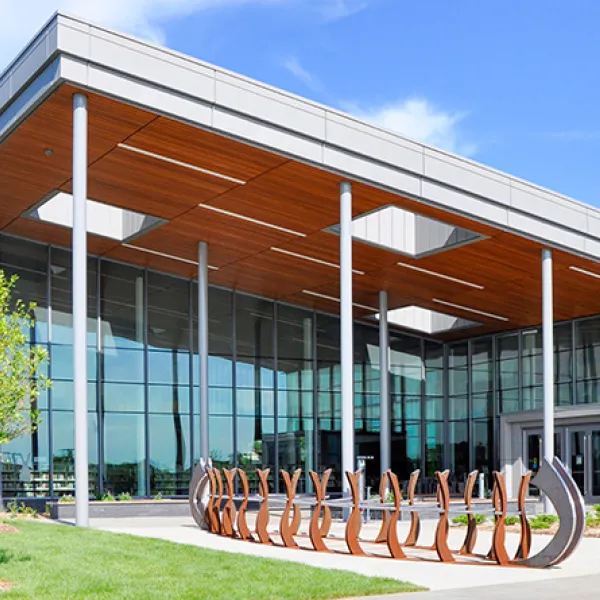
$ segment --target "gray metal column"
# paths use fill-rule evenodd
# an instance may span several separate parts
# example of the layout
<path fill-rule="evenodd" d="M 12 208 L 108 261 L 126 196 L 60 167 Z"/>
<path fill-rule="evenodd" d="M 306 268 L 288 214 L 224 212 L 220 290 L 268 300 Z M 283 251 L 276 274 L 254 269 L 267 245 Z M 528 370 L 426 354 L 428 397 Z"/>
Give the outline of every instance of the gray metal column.
<path fill-rule="evenodd" d="M 210 453 L 209 446 L 209 421 L 208 398 L 208 283 L 208 247 L 206 242 L 199 242 L 198 247 L 198 342 L 199 376 L 200 447 L 200 456 L 207 461 Z"/>
<path fill-rule="evenodd" d="M 72 258 L 72 286 L 74 357 L 74 390 L 75 466 L 76 526 L 87 527 L 89 522 L 88 443 L 87 402 L 87 233 L 86 227 L 88 122 L 87 109 L 87 96 L 76 93 L 73 97 L 73 175 L 72 179 L 73 199 Z"/>
<path fill-rule="evenodd" d="M 342 491 L 348 495 L 349 488 L 345 474 L 348 471 L 353 473 L 355 469 L 354 450 L 354 415 L 353 330 L 352 273 L 352 191 L 350 182 L 341 182 L 340 187 L 340 286 L 341 290 L 340 301 L 341 353 L 341 425 L 342 471 L 340 475 L 342 482 Z"/>
<path fill-rule="evenodd" d="M 543 395 L 544 399 L 543 412 L 543 453 L 545 461 L 550 462 L 554 459 L 554 366 L 553 357 L 554 351 L 553 328 L 553 270 L 552 251 L 548 249 L 542 249 L 542 311 L 543 355 Z M 552 505 L 548 498 L 544 496 L 544 509 L 546 513 L 553 512 Z"/>
<path fill-rule="evenodd" d="M 391 468 L 391 424 L 390 403 L 389 380 L 389 342 L 388 319 L 388 301 L 387 292 L 380 290 L 379 297 L 379 358 L 380 380 L 380 469 L 382 474 Z"/>

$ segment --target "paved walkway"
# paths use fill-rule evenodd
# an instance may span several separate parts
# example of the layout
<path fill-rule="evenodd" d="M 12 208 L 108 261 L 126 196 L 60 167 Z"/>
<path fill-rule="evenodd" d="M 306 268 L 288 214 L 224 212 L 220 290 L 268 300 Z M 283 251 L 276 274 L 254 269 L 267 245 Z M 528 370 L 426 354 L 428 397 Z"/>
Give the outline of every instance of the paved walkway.
<path fill-rule="evenodd" d="M 351 600 L 474 600 L 478 598 L 482 600 L 535 600 L 539 599 L 550 600 L 597 600 L 600 596 L 600 575 L 541 581 L 530 583 L 526 583 L 490 586 L 453 590 L 441 590 L 411 594 L 400 594 L 381 596 L 373 596 L 362 598 L 356 598 Z"/>
<path fill-rule="evenodd" d="M 561 599 L 573 597 L 579 599 L 588 596 L 563 592 L 573 590 L 571 578 L 594 575 L 595 579 L 587 576 L 583 583 L 595 580 L 595 598 L 600 598 L 600 539 L 584 539 L 576 554 L 559 567 L 543 570 L 460 564 L 442 564 L 436 561 L 395 561 L 383 558 L 357 557 L 334 553 L 326 554 L 309 551 L 294 551 L 280 547 L 255 544 L 213 535 L 198 529 L 190 518 L 159 518 L 96 519 L 91 522 L 92 527 L 104 530 L 162 539 L 224 551 L 293 561 L 317 567 L 346 570 L 370 576 L 382 576 L 410 582 L 435 590 L 444 591 L 441 595 L 410 595 L 411 600 L 421 597 L 433 600 L 438 598 L 455 599 L 479 596 L 485 600 L 508 598 L 515 600 L 543 597 L 536 592 L 541 581 L 551 592 L 563 588 Z M 436 522 L 424 521 L 419 543 L 425 545 L 432 544 Z M 491 543 L 491 531 L 480 531 L 475 552 L 486 553 Z M 464 529 L 450 528 L 450 547 L 459 548 L 464 536 Z M 361 537 L 374 539 L 379 525 L 370 523 L 364 526 Z M 535 535 L 533 541 L 533 554 L 550 540 L 549 536 Z M 514 554 L 518 545 L 518 534 L 507 534 L 507 549 Z M 343 525 L 335 522 L 331 530 L 343 548 Z M 509 593 L 492 587 L 499 584 L 519 584 Z M 399 538 L 406 535 L 409 525 L 403 521 L 399 525 Z M 451 596 L 447 590 L 459 590 L 483 586 L 486 590 L 457 591 Z M 304 522 L 300 532 L 307 530 Z"/>

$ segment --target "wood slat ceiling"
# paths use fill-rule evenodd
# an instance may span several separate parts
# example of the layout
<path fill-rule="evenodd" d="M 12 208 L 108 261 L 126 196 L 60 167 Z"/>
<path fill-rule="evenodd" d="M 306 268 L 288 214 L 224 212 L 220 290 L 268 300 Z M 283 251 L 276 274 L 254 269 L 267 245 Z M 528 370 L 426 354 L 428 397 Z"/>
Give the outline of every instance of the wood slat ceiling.
<path fill-rule="evenodd" d="M 209 271 L 211 283 L 334 313 L 339 310 L 339 237 L 322 230 L 338 223 L 340 177 L 245 144 L 93 94 L 89 94 L 89 196 L 95 200 L 163 218 L 170 222 L 125 244 L 89 235 L 89 252 L 186 277 L 196 276 L 197 241 L 209 242 L 209 263 L 219 269 Z M 467 218 L 354 181 L 353 188 L 353 216 L 391 204 L 479 233 L 486 238 L 460 247 L 417 259 L 356 241 L 353 245 L 354 289 L 355 317 L 369 317 L 377 308 L 379 290 L 387 290 L 391 308 L 416 305 L 481 322 L 480 327 L 442 334 L 440 340 L 537 325 L 541 320 L 541 245 Z M 57 226 L 36 222 L 20 216 L 57 188 L 70 192 L 72 96 L 74 88 L 62 86 L 0 145 L 0 230 L 60 246 L 70 246 L 70 232 Z M 600 313 L 600 295 L 596 293 L 600 280 L 568 269 L 572 265 L 600 274 L 600 264 L 555 250 L 555 318 L 560 320 Z M 436 303 L 435 299 L 505 317 L 505 321 Z M 429 273 L 423 269 L 484 287 L 479 289 Z M 243 214 L 247 220 L 236 218 L 221 211 Z M 160 160 L 147 153 L 162 155 L 171 161 Z M 270 228 L 251 220 L 267 222 L 275 226 Z M 53 150 L 51 157 L 44 154 L 47 147 Z M 325 297 L 305 294 L 306 289 Z M 140 149 L 142 154 L 119 145 Z M 400 262 L 422 270 L 409 269 Z"/>

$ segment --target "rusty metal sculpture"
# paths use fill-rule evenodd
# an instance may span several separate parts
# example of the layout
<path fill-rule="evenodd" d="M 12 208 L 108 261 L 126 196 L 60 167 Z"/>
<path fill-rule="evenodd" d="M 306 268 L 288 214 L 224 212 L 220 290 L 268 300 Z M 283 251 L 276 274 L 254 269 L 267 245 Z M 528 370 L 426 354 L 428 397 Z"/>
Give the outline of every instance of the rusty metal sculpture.
<path fill-rule="evenodd" d="M 360 495 L 359 488 L 362 471 L 358 471 L 354 473 L 347 471 L 346 474 L 349 484 L 352 504 L 350 514 L 346 523 L 345 534 L 345 540 L 350 554 L 355 555 L 365 555 L 358 540 L 361 528 L 362 522 L 360 506 Z"/>
<path fill-rule="evenodd" d="M 401 491 L 397 475 L 391 471 L 387 471 L 387 478 L 390 484 L 394 500 L 394 511 L 389 515 L 386 534 L 387 534 L 386 542 L 389 551 L 392 558 L 401 559 L 405 559 L 406 556 L 399 542 L 397 532 L 397 524 L 401 508 Z"/>
<path fill-rule="evenodd" d="M 281 473 L 286 489 L 286 504 L 281 516 L 280 525 L 280 533 L 284 546 L 297 548 L 298 544 L 295 542 L 294 537 L 299 527 L 300 517 L 300 508 L 294 503 L 298 481 L 302 472 L 302 469 L 297 469 L 292 477 L 282 468 Z M 292 522 L 290 522 L 290 515 L 294 510 L 294 516 Z M 294 521 L 298 521 L 297 525 Z"/>
<path fill-rule="evenodd" d="M 477 527 L 475 515 L 473 514 L 472 499 L 474 487 L 479 472 L 475 470 L 468 475 L 464 493 L 464 500 L 467 516 L 467 530 L 463 544 L 458 553 L 462 555 L 472 555 L 477 537 Z"/>
<path fill-rule="evenodd" d="M 515 560 L 523 559 L 527 559 L 530 553 L 532 537 L 531 527 L 526 514 L 526 498 L 532 473 L 533 472 L 529 471 L 521 477 L 517 499 L 518 514 L 521 527 L 520 542 L 515 556 Z"/>
<path fill-rule="evenodd" d="M 270 472 L 270 468 L 264 469 L 266 470 L 257 469 L 256 472 L 259 479 L 259 495 L 261 498 L 261 502 L 256 521 L 256 533 L 260 542 L 268 545 L 273 544 L 267 529 L 269 522 L 269 508 L 268 504 L 269 494 L 268 480 L 267 479 Z"/>
<path fill-rule="evenodd" d="M 255 541 L 248 526 L 246 517 L 249 499 L 249 488 L 247 476 L 244 470 L 238 468 L 237 470 L 242 487 L 242 500 L 238 512 L 237 527 L 240 538 L 244 540 Z"/>
<path fill-rule="evenodd" d="M 364 501 L 360 498 L 359 483 L 361 472 L 346 473 L 351 492 L 350 498 L 331 499 L 326 496 L 326 489 L 331 470 L 326 471 L 321 478 L 311 470 L 310 476 L 314 486 L 314 496 L 296 494 L 301 470 L 291 476 L 285 471 L 281 472 L 286 489 L 285 501 L 281 495 L 269 496 L 268 470 L 257 469 L 259 493 L 251 499 L 260 502 L 256 520 L 257 541 L 264 544 L 274 544 L 269 533 L 269 503 L 284 510 L 279 526 L 283 547 L 300 548 L 294 537 L 298 534 L 300 506 L 312 508 L 308 535 L 315 551 L 330 552 L 325 543 L 331 526 L 331 505 L 350 512 L 345 528 L 345 540 L 348 553 L 359 556 L 366 554 L 367 546 L 376 542 L 359 541 L 361 526 L 361 511 L 365 508 L 382 511 L 385 516 L 385 540 L 390 558 L 417 560 L 427 557 L 407 555 L 407 549 L 415 547 L 399 544 L 396 525 L 403 510 L 411 515 L 409 542 L 416 543 L 419 531 L 419 513 L 430 513 L 434 508 L 439 512 L 434 545 L 420 550 L 434 551 L 441 562 L 468 564 L 535 567 L 545 567 L 557 564 L 569 557 L 580 541 L 585 523 L 583 501 L 574 480 L 558 459 L 543 464 L 532 483 L 545 493 L 554 503 L 560 518 L 559 530 L 547 546 L 535 556 L 529 556 L 531 545 L 531 533 L 526 513 L 526 496 L 531 476 L 530 472 L 524 474 L 520 482 L 516 513 L 522 522 L 519 549 L 513 561 L 507 554 L 505 520 L 509 510 L 504 474 L 493 472 L 492 512 L 495 520 L 490 553 L 478 556 L 473 552 L 477 533 L 472 500 L 476 471 L 469 474 L 464 495 L 464 503 L 450 502 L 448 471 L 436 472 L 437 488 L 436 492 L 437 502 L 415 502 L 414 495 L 419 472 L 412 473 L 408 488 L 408 506 L 401 505 L 401 491 L 397 476 L 390 471 L 386 472 L 379 499 L 372 504 L 370 499 Z M 246 474 L 241 470 L 223 470 L 228 494 L 223 495 L 223 485 L 220 471 L 204 463 L 195 470 L 189 492 L 195 495 L 192 510 L 197 523 L 218 534 L 248 540 L 254 539 L 245 521 L 250 496 Z M 454 552 L 448 548 L 449 515 L 465 513 L 469 516 L 466 536 L 461 550 Z M 242 496 L 234 497 L 234 478 L 237 472 L 241 483 Z M 394 502 L 381 502 L 389 485 Z M 235 530 L 235 504 L 240 501 Z M 221 515 L 221 508 L 224 498 L 226 502 Z"/>
<path fill-rule="evenodd" d="M 223 469 L 223 473 L 226 481 L 227 500 L 223 509 L 222 518 L 222 525 L 223 535 L 230 537 L 236 537 L 236 532 L 234 528 L 236 512 L 236 509 L 234 501 L 234 480 L 236 473 L 236 469 L 229 470 L 227 469 Z"/>
<path fill-rule="evenodd" d="M 309 475 L 313 483 L 315 498 L 315 504 L 309 526 L 309 537 L 315 551 L 325 552 L 329 551 L 323 540 L 327 535 L 331 526 L 331 510 L 324 502 L 326 498 L 326 487 L 332 470 L 328 469 L 323 474 L 321 480 L 315 471 L 309 471 Z M 321 510 L 323 510 L 323 519 L 321 523 Z"/>
<path fill-rule="evenodd" d="M 381 525 L 380 530 L 375 540 L 375 543 L 385 543 L 388 538 L 388 531 L 390 524 L 390 516 L 386 510 L 382 510 L 381 513 Z M 385 504 L 387 500 L 386 496 L 388 491 L 389 473 L 392 471 L 387 471 L 382 474 L 379 491 L 380 503 Z"/>
<path fill-rule="evenodd" d="M 416 546 L 420 532 L 420 518 L 417 511 L 411 511 L 410 516 L 410 528 L 406 539 L 403 544 L 403 546 L 410 547 Z M 411 508 L 415 503 L 415 494 L 418 481 L 420 474 L 420 470 L 418 469 L 411 473 L 407 489 L 407 494 L 408 504 Z"/>
<path fill-rule="evenodd" d="M 442 562 L 454 562 L 455 559 L 448 546 L 449 520 L 450 498 L 448 483 L 449 471 L 435 472 L 438 485 L 438 491 L 440 515 L 436 529 L 435 537 L 434 548 L 439 558 Z"/>

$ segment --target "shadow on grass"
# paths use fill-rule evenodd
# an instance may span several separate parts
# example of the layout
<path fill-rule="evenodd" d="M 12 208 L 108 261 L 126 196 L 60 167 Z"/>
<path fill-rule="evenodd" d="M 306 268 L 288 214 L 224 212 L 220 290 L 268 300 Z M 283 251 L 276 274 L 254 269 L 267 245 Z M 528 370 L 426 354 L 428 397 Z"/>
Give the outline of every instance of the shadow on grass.
<path fill-rule="evenodd" d="M 21 553 L 16 553 L 2 549 L 0 549 L 0 564 L 4 564 L 8 563 L 12 561 L 23 562 L 27 562 L 31 560 L 31 556 Z"/>

